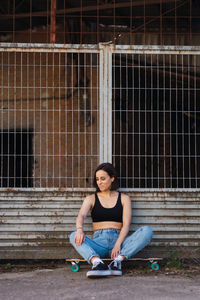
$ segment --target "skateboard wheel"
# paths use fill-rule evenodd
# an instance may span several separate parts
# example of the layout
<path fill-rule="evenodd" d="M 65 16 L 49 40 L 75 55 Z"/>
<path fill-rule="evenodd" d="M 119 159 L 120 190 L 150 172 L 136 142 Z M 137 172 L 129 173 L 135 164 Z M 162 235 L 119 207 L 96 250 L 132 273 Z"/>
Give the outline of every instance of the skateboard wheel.
<path fill-rule="evenodd" d="M 71 270 L 74 272 L 78 272 L 80 267 L 79 266 L 78 264 L 74 264 L 71 266 Z"/>
<path fill-rule="evenodd" d="M 154 262 L 154 264 L 153 262 L 151 266 L 152 270 L 159 270 L 159 266 L 157 262 Z"/>

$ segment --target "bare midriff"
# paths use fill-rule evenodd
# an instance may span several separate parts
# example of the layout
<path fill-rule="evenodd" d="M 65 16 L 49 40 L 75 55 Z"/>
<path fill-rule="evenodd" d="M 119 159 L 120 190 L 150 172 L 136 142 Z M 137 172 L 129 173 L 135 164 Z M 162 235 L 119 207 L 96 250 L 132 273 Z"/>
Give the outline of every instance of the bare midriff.
<path fill-rule="evenodd" d="M 104 222 L 93 222 L 93 230 L 95 231 L 105 229 L 111 228 L 114 229 L 119 229 L 119 231 L 122 227 L 122 223 L 120 222 L 106 221 L 102 221 Z"/>

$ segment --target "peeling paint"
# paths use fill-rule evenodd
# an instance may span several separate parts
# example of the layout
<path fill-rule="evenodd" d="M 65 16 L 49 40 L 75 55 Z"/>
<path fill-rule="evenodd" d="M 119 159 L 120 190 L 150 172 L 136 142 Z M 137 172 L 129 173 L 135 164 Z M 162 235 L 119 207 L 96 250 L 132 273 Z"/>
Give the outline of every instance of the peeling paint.
<path fill-rule="evenodd" d="M 63 192 L 59 191 L 53 192 L 36 191 L 31 193 L 22 191 L 16 193 L 12 191 L 0 192 L 1 210 L 0 223 L 0 258 L 3 259 L 33 258 L 65 258 L 66 253 L 74 253 L 68 239 L 71 232 L 75 230 L 75 219 L 82 202 L 88 192 Z M 172 192 L 165 193 L 157 192 L 128 192 L 133 202 L 133 217 L 131 227 L 131 231 L 135 230 L 140 226 L 147 225 L 151 226 L 154 232 L 154 238 L 151 244 L 148 248 L 148 253 L 155 253 L 162 255 L 167 254 L 166 247 L 168 244 L 172 247 L 178 248 L 181 253 L 187 253 L 187 256 L 196 255 L 200 255 L 195 250 L 200 243 L 200 192 L 184 192 L 186 193 Z M 87 234 L 91 235 L 91 220 L 89 216 L 85 222 L 84 229 Z M 27 207 L 29 212 L 26 216 Z M 37 201 L 38 208 L 35 207 Z"/>

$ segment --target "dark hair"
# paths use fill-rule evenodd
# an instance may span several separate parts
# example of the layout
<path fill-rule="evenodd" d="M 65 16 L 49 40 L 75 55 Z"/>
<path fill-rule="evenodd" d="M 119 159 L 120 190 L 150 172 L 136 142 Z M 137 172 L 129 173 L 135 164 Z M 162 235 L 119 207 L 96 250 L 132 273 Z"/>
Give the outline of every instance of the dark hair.
<path fill-rule="evenodd" d="M 94 173 L 93 184 L 93 185 L 96 189 L 96 192 L 98 192 L 100 191 L 97 184 L 96 179 L 96 175 L 97 171 L 101 170 L 105 171 L 112 179 L 113 177 L 115 178 L 111 185 L 110 191 L 111 190 L 117 190 L 119 187 L 119 185 L 117 177 L 117 173 L 114 167 L 111 163 L 103 163 L 99 165 L 96 169 Z"/>

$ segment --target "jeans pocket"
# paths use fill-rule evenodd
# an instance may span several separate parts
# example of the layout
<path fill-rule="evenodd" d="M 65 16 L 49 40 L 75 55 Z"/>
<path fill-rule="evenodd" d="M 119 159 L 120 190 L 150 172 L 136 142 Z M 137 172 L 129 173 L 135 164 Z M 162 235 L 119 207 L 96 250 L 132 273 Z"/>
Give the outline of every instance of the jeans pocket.
<path fill-rule="evenodd" d="M 101 231 L 96 231 L 95 233 L 94 231 L 93 238 L 93 239 L 97 239 L 101 234 Z"/>

